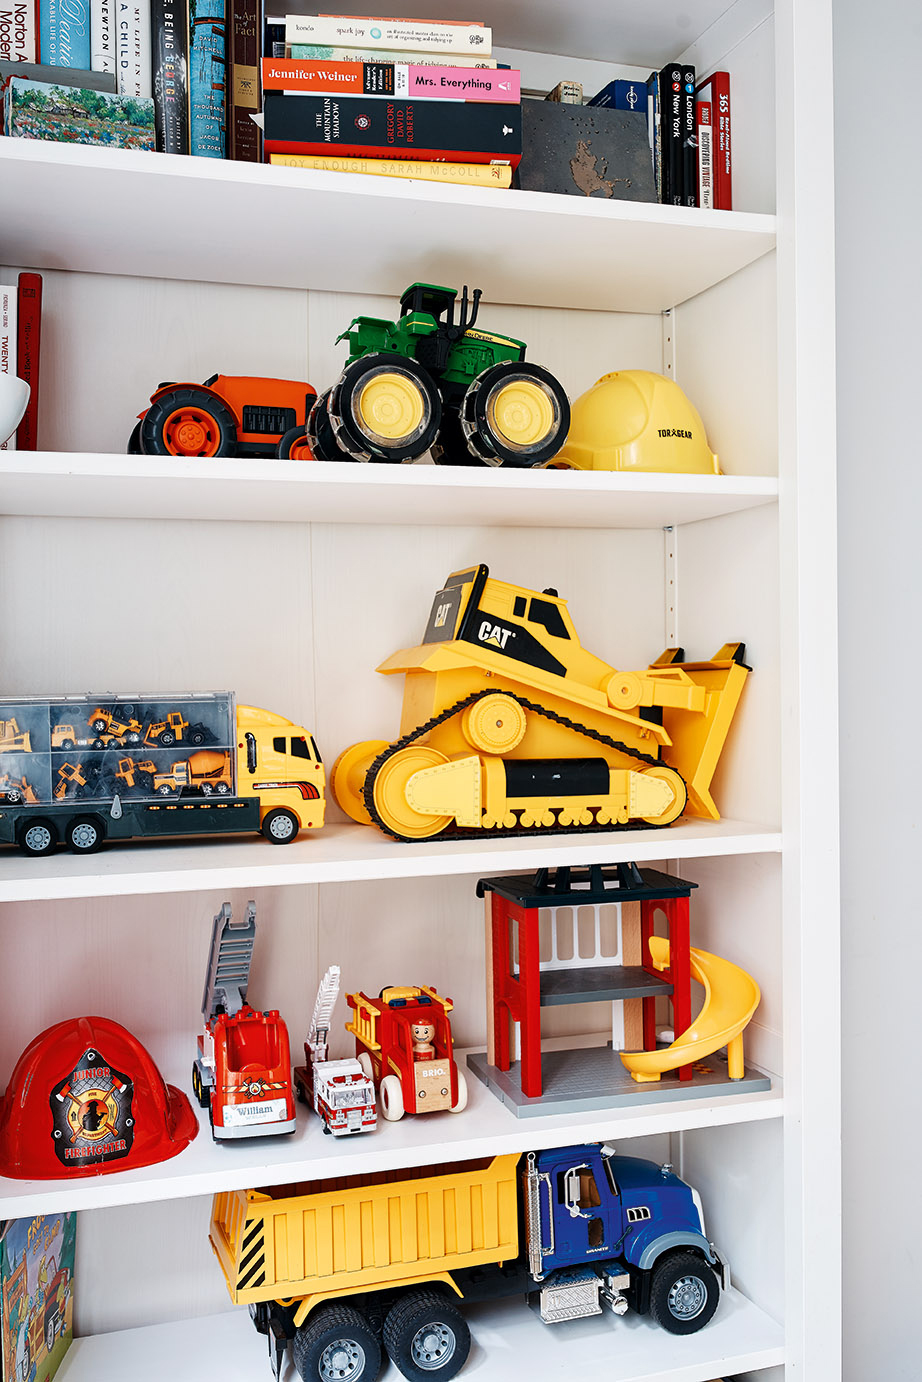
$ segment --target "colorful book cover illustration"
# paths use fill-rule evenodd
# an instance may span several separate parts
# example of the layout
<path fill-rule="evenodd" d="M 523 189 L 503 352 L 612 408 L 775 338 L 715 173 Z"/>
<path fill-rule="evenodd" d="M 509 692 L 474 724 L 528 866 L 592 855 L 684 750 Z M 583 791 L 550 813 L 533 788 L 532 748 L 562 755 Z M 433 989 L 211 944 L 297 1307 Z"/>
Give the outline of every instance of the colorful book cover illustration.
<path fill-rule="evenodd" d="M 58 1369 L 73 1338 L 73 1294 L 76 1215 L 70 1212 L 9 1221 L 0 1244 L 0 1349 L 3 1377 L 20 1382 L 49 1382 Z"/>
<path fill-rule="evenodd" d="M 226 153 L 226 17 L 225 0 L 190 0 L 189 94 L 190 98 L 190 151 L 193 155 L 224 158 Z"/>
<path fill-rule="evenodd" d="M 150 98 L 118 96 L 99 91 L 33 82 L 12 77 L 5 91 L 3 132 L 9 136 L 134 149 L 155 149 L 154 104 Z"/>

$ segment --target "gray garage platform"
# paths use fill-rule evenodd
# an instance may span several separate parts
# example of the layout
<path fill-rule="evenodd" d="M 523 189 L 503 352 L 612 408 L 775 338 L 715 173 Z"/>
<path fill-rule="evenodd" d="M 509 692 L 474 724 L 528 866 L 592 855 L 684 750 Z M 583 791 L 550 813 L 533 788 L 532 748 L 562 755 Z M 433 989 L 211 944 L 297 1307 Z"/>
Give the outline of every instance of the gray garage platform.
<path fill-rule="evenodd" d="M 543 1096 L 536 1099 L 523 1096 L 520 1086 L 519 1064 L 514 1062 L 507 1073 L 488 1065 L 485 1051 L 468 1053 L 468 1068 L 518 1117 L 616 1108 L 626 1106 L 696 1098 L 704 1094 L 734 1095 L 768 1091 L 771 1087 L 770 1077 L 748 1065 L 743 1080 L 728 1079 L 725 1055 L 720 1053 L 696 1062 L 693 1081 L 680 1082 L 675 1072 L 665 1073 L 658 1082 L 638 1084 L 623 1065 L 617 1052 L 604 1046 L 572 1050 L 545 1051 L 542 1056 Z"/>

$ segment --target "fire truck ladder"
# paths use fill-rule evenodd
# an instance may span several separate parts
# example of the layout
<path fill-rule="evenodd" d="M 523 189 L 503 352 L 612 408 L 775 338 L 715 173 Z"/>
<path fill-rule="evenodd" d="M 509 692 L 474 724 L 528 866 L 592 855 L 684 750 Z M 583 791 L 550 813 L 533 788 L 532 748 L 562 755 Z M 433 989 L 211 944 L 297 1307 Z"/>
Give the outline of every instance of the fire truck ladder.
<path fill-rule="evenodd" d="M 214 919 L 209 960 L 202 1002 L 202 1011 L 206 1024 L 221 1011 L 233 1016 L 243 1007 L 246 1001 L 249 973 L 256 932 L 255 903 L 249 900 L 243 921 L 233 921 L 231 903 L 225 902 Z"/>
<path fill-rule="evenodd" d="M 330 965 L 319 985 L 307 1041 L 313 1053 L 315 1063 L 328 1060 L 328 1040 L 333 1011 L 338 997 L 340 985 L 340 966 Z"/>

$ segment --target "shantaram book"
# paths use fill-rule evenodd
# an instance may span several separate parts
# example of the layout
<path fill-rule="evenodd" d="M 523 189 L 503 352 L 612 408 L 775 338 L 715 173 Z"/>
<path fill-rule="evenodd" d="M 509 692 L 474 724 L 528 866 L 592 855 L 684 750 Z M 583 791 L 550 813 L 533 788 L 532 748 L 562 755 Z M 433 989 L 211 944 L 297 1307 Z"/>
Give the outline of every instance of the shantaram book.
<path fill-rule="evenodd" d="M 522 154 L 520 104 L 481 102 L 449 102 L 437 100 L 380 100 L 376 98 L 285 94 L 271 91 L 264 93 L 264 129 L 266 154 L 336 154 L 348 157 L 383 157 L 457 162 L 488 163 L 498 160 L 517 166 Z"/>

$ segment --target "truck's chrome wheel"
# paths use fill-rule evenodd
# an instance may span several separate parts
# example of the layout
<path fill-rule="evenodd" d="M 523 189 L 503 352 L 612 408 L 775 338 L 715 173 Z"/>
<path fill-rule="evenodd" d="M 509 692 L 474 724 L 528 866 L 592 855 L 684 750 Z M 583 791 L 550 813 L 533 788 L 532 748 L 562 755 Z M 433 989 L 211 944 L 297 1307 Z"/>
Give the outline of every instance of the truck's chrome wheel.
<path fill-rule="evenodd" d="M 321 1356 L 319 1371 L 322 1382 L 347 1382 L 351 1379 L 361 1377 L 365 1368 L 365 1353 L 358 1341 L 346 1338 L 333 1341 L 325 1348 Z"/>
<path fill-rule="evenodd" d="M 442 1369 L 455 1352 L 456 1342 L 454 1331 L 447 1325 L 441 1322 L 435 1321 L 425 1324 L 414 1336 L 411 1343 L 412 1359 L 416 1366 L 425 1371 L 434 1371 Z"/>
<path fill-rule="evenodd" d="M 670 1311 L 677 1319 L 688 1320 L 696 1318 L 704 1308 L 708 1298 L 708 1294 L 705 1283 L 697 1276 L 683 1276 L 676 1281 L 669 1292 L 667 1303 Z"/>

